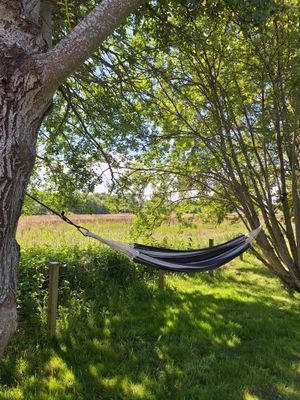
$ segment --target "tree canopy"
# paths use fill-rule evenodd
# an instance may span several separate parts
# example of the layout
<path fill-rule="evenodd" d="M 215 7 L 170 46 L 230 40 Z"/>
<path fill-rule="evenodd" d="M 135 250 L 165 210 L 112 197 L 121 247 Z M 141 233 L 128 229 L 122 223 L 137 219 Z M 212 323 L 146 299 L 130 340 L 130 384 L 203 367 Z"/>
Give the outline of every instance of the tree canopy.
<path fill-rule="evenodd" d="M 84 65 L 79 71 L 71 76 L 56 95 L 54 111 L 45 123 L 41 133 L 40 142 L 43 164 L 53 172 L 54 189 L 67 185 L 89 191 L 99 182 L 105 172 L 111 175 L 111 189 L 127 198 L 134 198 L 140 212 L 139 222 L 154 224 L 171 211 L 185 211 L 196 205 L 220 218 L 232 211 L 236 212 L 248 228 L 255 228 L 263 221 L 266 225 L 265 234 L 261 235 L 259 242 L 262 253 L 256 253 L 264 263 L 287 283 L 299 286 L 300 244 L 299 155 L 299 56 L 298 47 L 299 11 L 294 2 L 269 1 L 261 2 L 235 2 L 217 1 L 211 2 L 164 1 L 149 3 L 123 27 L 118 29 Z M 76 20 L 76 9 L 69 14 Z"/>

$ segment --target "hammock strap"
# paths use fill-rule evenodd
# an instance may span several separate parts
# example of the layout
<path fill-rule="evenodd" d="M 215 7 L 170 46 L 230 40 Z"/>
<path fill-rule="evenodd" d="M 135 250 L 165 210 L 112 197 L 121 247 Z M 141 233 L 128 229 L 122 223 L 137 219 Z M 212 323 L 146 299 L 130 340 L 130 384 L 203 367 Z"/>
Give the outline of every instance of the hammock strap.
<path fill-rule="evenodd" d="M 65 222 L 75 227 L 82 235 L 86 236 L 84 232 L 88 231 L 85 227 L 78 225 L 65 216 L 65 212 L 63 211 L 60 213 L 54 210 L 47 205 L 42 202 L 26 192 L 25 194 L 30 198 L 45 208 L 52 213 L 56 215 L 60 218 Z"/>

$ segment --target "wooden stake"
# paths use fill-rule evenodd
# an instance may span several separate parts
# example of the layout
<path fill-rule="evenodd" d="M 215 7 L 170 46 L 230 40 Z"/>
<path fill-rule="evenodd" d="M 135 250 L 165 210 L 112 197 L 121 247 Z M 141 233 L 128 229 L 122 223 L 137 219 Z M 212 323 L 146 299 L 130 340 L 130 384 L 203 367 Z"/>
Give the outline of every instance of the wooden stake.
<path fill-rule="evenodd" d="M 213 247 L 214 245 L 214 239 L 209 239 L 209 247 Z M 209 273 L 212 277 L 214 274 L 213 269 L 212 271 L 209 271 Z"/>
<path fill-rule="evenodd" d="M 159 274 L 158 285 L 158 289 L 162 291 L 164 289 L 165 281 L 165 272 L 163 270 L 159 269 Z"/>
<path fill-rule="evenodd" d="M 48 306 L 48 328 L 49 336 L 52 338 L 56 336 L 56 319 L 57 313 L 58 291 L 58 286 L 59 270 L 60 264 L 57 262 L 49 262 L 49 283 Z"/>

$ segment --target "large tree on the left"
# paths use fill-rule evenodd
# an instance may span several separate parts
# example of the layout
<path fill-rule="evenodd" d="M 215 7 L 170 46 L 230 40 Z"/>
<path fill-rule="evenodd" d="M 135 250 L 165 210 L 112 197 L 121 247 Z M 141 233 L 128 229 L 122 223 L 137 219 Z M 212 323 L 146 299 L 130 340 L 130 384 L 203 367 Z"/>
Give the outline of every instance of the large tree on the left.
<path fill-rule="evenodd" d="M 42 122 L 49 111 L 55 91 L 69 75 L 73 73 L 122 22 L 132 12 L 141 4 L 143 0 L 103 0 L 96 3 L 76 26 L 51 49 L 51 34 L 49 27 L 49 6 L 39 0 L 0 0 L 0 164 L 0 357 L 17 327 L 16 291 L 16 273 L 19 257 L 19 247 L 15 239 L 18 220 L 21 212 L 25 192 L 35 160 L 37 135 Z M 82 3 L 87 3 L 78 1 L 78 6 Z"/>

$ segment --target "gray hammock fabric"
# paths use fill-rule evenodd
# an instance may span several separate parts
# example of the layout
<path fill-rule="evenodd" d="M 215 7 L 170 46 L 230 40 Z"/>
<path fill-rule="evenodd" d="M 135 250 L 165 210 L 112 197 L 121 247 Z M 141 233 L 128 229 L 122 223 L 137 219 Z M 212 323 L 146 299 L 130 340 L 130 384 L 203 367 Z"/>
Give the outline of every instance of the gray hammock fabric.
<path fill-rule="evenodd" d="M 124 254 L 134 261 L 140 264 L 169 271 L 180 272 L 202 272 L 216 269 L 227 263 L 236 257 L 240 255 L 250 247 L 262 228 L 260 226 L 252 231 L 247 235 L 240 235 L 234 239 L 219 245 L 207 248 L 196 250 L 176 250 L 159 247 L 148 246 L 135 243 L 133 244 L 128 244 L 105 239 L 91 232 L 87 231 L 82 232 L 85 236 L 93 238 Z"/>

